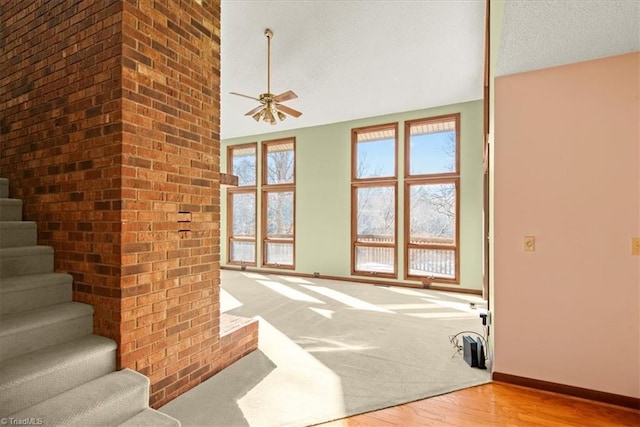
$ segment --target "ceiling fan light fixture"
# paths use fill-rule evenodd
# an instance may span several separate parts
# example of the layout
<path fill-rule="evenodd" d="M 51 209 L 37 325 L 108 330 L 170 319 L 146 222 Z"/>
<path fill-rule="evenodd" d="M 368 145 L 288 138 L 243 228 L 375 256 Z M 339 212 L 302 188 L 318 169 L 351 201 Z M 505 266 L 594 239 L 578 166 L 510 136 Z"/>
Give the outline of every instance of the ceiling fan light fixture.
<path fill-rule="evenodd" d="M 298 98 L 297 95 L 291 90 L 275 95 L 271 93 L 270 76 L 270 43 L 274 33 L 270 29 L 266 29 L 264 33 L 267 39 L 267 92 L 255 97 L 234 92 L 231 92 L 231 94 L 259 101 L 261 105 L 244 114 L 250 116 L 258 122 L 262 120 L 273 125 L 277 124 L 276 116 L 283 122 L 288 114 L 298 118 L 302 113 L 289 107 L 279 104 L 282 102 Z M 283 111 L 279 111 L 278 107 L 281 107 Z"/>
<path fill-rule="evenodd" d="M 270 106 L 265 110 L 265 121 L 269 122 L 271 125 L 275 125 L 276 124 L 276 120 L 271 109 L 271 106 Z"/>

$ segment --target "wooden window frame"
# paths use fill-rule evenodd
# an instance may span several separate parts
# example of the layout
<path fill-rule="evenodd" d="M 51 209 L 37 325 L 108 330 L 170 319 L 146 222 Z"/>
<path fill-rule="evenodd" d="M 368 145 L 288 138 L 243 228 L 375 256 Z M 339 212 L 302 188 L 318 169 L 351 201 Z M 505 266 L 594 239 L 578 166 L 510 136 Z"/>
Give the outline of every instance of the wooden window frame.
<path fill-rule="evenodd" d="M 460 270 L 460 249 L 459 251 L 460 232 L 459 228 L 460 222 L 459 208 L 460 202 L 460 182 L 459 178 L 438 178 L 436 179 L 418 179 L 405 181 L 404 200 L 405 209 L 404 210 L 404 243 L 404 254 L 405 280 L 429 280 L 430 276 L 414 275 L 410 275 L 409 264 L 410 261 L 409 256 L 410 249 L 434 249 L 453 250 L 455 253 L 455 273 L 454 278 L 450 278 L 434 276 L 432 280 L 440 283 L 459 284 Z M 433 184 L 454 184 L 456 193 L 456 200 L 455 237 L 453 245 L 420 243 L 410 243 L 411 219 L 409 205 L 410 207 L 410 187 L 416 185 L 430 185 Z"/>
<path fill-rule="evenodd" d="M 420 179 L 424 178 L 429 179 L 433 179 L 449 177 L 450 178 L 455 177 L 459 178 L 460 174 L 460 113 L 438 116 L 430 118 L 425 118 L 407 121 L 405 121 L 404 144 L 404 159 L 405 179 Z M 452 121 L 452 118 L 455 122 L 456 144 L 456 149 L 455 171 L 450 172 L 427 174 L 410 174 L 410 141 L 411 137 L 410 130 L 413 125 L 424 123 L 439 123 Z"/>
<path fill-rule="evenodd" d="M 397 260 L 398 250 L 398 185 L 397 181 L 380 181 L 376 180 L 375 182 L 360 182 L 352 184 L 351 197 L 351 244 L 351 274 L 353 275 L 396 279 L 398 272 L 398 264 Z M 375 242 L 359 242 L 357 238 L 357 193 L 359 188 L 368 188 L 374 188 L 389 187 L 394 189 L 394 212 L 393 243 Z M 359 247 L 370 248 L 389 248 L 393 249 L 393 272 L 389 273 L 370 271 L 356 270 L 356 252 Z"/>
<path fill-rule="evenodd" d="M 261 207 L 261 247 L 262 251 L 261 263 L 262 267 L 294 270 L 296 262 L 296 185 L 296 169 L 297 165 L 296 152 L 296 137 L 290 137 L 273 140 L 263 141 L 261 149 L 262 165 Z M 267 198 L 269 193 L 274 193 L 277 192 L 291 192 L 293 195 L 293 239 L 285 239 L 269 238 L 267 231 Z M 268 171 L 267 162 L 268 146 L 273 145 L 284 144 L 291 143 L 293 147 L 293 181 L 289 183 L 268 184 Z M 267 243 L 277 243 L 292 244 L 293 256 L 291 265 L 285 265 L 274 263 L 267 263 Z"/>
<path fill-rule="evenodd" d="M 399 127 L 398 122 L 355 128 L 351 129 L 351 248 L 351 275 L 360 276 L 386 278 L 397 279 L 398 275 L 398 228 L 399 226 L 398 215 L 398 133 Z M 394 236 L 393 243 L 357 242 L 357 193 L 358 189 L 364 187 L 394 187 Z M 394 172 L 393 176 L 358 178 L 357 176 L 358 160 L 357 155 L 358 133 L 381 131 L 382 130 L 393 130 L 394 136 Z M 372 247 L 393 248 L 393 273 L 356 270 L 356 253 L 358 247 Z"/>
<path fill-rule="evenodd" d="M 227 147 L 227 172 L 233 175 L 233 163 L 234 151 L 241 149 L 253 148 L 255 153 L 255 176 L 253 185 L 249 185 L 239 186 L 235 188 L 229 188 L 227 191 L 227 264 L 240 265 L 257 266 L 258 255 L 257 250 L 258 232 L 257 228 L 258 224 L 258 199 L 257 195 L 258 161 L 258 144 L 256 142 L 230 146 Z M 256 229 L 253 238 L 241 237 L 235 237 L 233 234 L 233 194 L 254 193 L 256 207 L 254 212 L 254 216 Z M 253 242 L 254 248 L 254 259 L 253 263 L 231 260 L 231 248 L 233 242 Z"/>
<path fill-rule="evenodd" d="M 405 177 L 404 202 L 404 280 L 430 280 L 448 284 L 460 284 L 460 203 L 461 197 L 460 186 L 460 112 L 441 116 L 405 121 L 404 144 Z M 454 245 L 442 245 L 410 243 L 410 187 L 414 185 L 447 184 L 455 184 L 456 198 L 455 225 L 456 229 Z M 410 158 L 411 126 L 423 123 L 437 123 L 446 122 L 455 120 L 456 147 L 455 172 L 410 175 Z M 455 278 L 448 278 L 435 276 L 431 278 L 426 276 L 414 275 L 409 274 L 409 249 L 442 249 L 455 251 Z"/>
<path fill-rule="evenodd" d="M 352 160 L 351 165 L 351 171 L 352 183 L 359 182 L 368 182 L 397 181 L 398 175 L 398 135 L 399 127 L 397 122 L 391 123 L 355 128 L 351 129 L 351 156 Z M 357 146 L 358 142 L 357 137 L 359 133 L 381 131 L 384 130 L 393 130 L 394 134 L 394 174 L 391 176 L 360 178 L 357 177 L 357 169 L 358 165 L 357 152 Z"/>
<path fill-rule="evenodd" d="M 240 265 L 257 266 L 257 236 L 258 232 L 257 227 L 258 223 L 257 212 L 258 211 L 257 206 L 258 200 L 257 195 L 257 191 L 255 187 L 249 188 L 244 188 L 238 189 L 229 189 L 227 193 L 227 264 Z M 254 212 L 255 227 L 256 229 L 253 238 L 243 237 L 237 237 L 233 235 L 233 196 L 237 194 L 253 194 L 255 199 L 255 204 L 256 208 Z M 233 242 L 253 242 L 254 248 L 254 262 L 249 262 L 238 261 L 230 259 L 232 254 L 231 249 Z"/>
<path fill-rule="evenodd" d="M 254 185 L 242 185 L 238 184 L 238 187 L 245 188 L 257 188 L 258 172 L 258 151 L 257 142 L 252 142 L 254 143 L 249 143 L 230 146 L 227 147 L 227 173 L 233 175 L 233 152 L 237 150 L 249 148 L 253 148 L 255 152 L 255 168 Z"/>

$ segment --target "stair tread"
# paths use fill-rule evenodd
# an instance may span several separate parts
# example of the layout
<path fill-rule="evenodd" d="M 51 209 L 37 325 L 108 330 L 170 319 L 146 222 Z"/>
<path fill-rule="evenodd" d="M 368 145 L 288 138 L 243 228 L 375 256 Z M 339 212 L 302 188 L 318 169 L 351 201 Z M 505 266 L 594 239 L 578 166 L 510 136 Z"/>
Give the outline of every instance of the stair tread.
<path fill-rule="evenodd" d="M 29 353 L 5 360 L 0 367 L 0 389 L 15 386 L 16 383 L 39 377 L 73 364 L 96 353 L 113 351 L 117 346 L 113 340 L 98 335 L 87 335 L 74 340 L 54 345 Z"/>
<path fill-rule="evenodd" d="M 115 371 L 116 367 L 115 353 L 117 345 L 112 340 L 91 334 L 77 338 L 4 360 L 0 366 L 0 417 L 5 417 L 10 414 L 33 405 Z"/>
<path fill-rule="evenodd" d="M 0 248 L 0 258 L 18 257 L 22 257 L 27 255 L 40 254 L 53 254 L 54 252 L 53 248 L 49 246 L 39 245 L 34 246 L 24 246 L 18 247 Z"/>
<path fill-rule="evenodd" d="M 66 284 L 73 280 L 71 275 L 64 273 L 42 273 L 40 274 L 17 276 L 3 278 L 0 282 L 0 293 L 39 288 L 49 286 L 54 286 L 58 284 Z"/>
<path fill-rule="evenodd" d="M 37 228 L 37 223 L 34 221 L 17 221 L 11 220 L 9 221 L 0 221 L 0 228 L 24 228 L 28 229 Z"/>
<path fill-rule="evenodd" d="M 178 427 L 181 425 L 178 420 L 168 415 L 153 409 L 147 408 L 129 419 L 118 426 L 121 427 L 148 426 L 171 426 Z"/>
<path fill-rule="evenodd" d="M 76 302 L 68 302 L 39 308 L 24 312 L 15 313 L 3 316 L 0 325 L 0 337 L 11 335 L 24 331 L 42 327 L 59 322 L 86 316 L 93 314 L 93 307 L 87 304 Z"/>
<path fill-rule="evenodd" d="M 143 375 L 129 369 L 125 369 L 105 375 L 12 414 L 10 418 L 46 418 L 47 425 L 68 425 L 81 423 L 85 425 L 119 424 L 134 416 L 148 407 L 148 397 L 149 379 Z"/>

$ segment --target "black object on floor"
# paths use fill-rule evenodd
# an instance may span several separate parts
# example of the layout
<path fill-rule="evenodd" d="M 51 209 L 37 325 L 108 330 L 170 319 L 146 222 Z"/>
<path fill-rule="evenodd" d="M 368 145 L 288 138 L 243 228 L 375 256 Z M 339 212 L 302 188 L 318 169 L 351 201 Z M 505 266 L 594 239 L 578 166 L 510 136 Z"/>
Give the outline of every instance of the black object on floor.
<path fill-rule="evenodd" d="M 473 367 L 478 367 L 478 348 L 477 343 L 472 337 L 468 336 L 463 336 L 463 357 L 466 363 Z"/>

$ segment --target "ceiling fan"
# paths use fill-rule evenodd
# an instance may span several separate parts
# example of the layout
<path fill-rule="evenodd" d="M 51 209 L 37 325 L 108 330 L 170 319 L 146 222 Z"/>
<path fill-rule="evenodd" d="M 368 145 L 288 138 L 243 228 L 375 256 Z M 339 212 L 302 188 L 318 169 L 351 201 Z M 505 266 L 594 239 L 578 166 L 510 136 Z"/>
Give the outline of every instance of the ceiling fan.
<path fill-rule="evenodd" d="M 270 44 L 273 33 L 270 29 L 266 29 L 264 33 L 267 38 L 267 92 L 260 94 L 258 98 L 234 92 L 230 92 L 231 94 L 259 101 L 261 105 L 249 111 L 244 115 L 250 116 L 257 121 L 264 120 L 272 125 L 276 125 L 276 117 L 281 121 L 285 120 L 287 114 L 297 118 L 303 113 L 281 104 L 281 102 L 299 98 L 294 92 L 290 90 L 277 95 L 271 94 L 270 79 Z"/>

